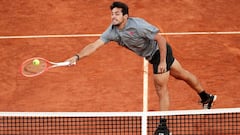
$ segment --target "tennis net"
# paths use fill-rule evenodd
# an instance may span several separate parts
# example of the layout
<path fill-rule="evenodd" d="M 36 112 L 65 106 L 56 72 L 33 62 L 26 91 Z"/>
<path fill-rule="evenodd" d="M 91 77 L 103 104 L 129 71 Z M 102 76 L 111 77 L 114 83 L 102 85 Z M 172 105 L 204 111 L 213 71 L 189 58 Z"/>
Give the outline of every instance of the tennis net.
<path fill-rule="evenodd" d="M 227 109 L 197 110 L 170 111 L 154 112 L 0 112 L 0 135 L 239 135 L 240 133 L 240 117 L 239 119 L 240 108 L 229 108 Z"/>

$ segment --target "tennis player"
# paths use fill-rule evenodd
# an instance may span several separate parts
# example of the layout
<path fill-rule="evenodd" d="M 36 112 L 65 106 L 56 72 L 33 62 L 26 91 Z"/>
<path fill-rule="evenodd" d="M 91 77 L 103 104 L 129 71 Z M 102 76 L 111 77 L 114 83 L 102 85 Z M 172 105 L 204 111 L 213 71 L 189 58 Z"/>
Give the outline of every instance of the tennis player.
<path fill-rule="evenodd" d="M 85 57 L 88 56 L 104 45 L 111 41 L 117 42 L 119 45 L 128 49 L 140 56 L 146 58 L 153 66 L 153 77 L 156 90 L 159 97 L 160 106 L 160 110 L 169 110 L 169 101 L 168 88 L 167 86 L 170 75 L 177 79 L 185 81 L 188 85 L 196 91 L 200 97 L 203 108 L 207 109 L 211 108 L 213 103 L 217 97 L 216 95 L 208 94 L 204 89 L 195 75 L 184 69 L 176 58 L 174 58 L 171 47 L 166 41 L 166 40 L 161 34 L 158 28 L 149 23 L 142 18 L 130 17 L 129 18 L 128 7 L 125 3 L 119 2 L 113 2 L 110 7 L 111 11 L 111 16 L 112 22 L 110 25 L 96 41 L 91 43 L 85 47 L 78 53 L 72 57 L 66 60 L 73 64 Z"/>

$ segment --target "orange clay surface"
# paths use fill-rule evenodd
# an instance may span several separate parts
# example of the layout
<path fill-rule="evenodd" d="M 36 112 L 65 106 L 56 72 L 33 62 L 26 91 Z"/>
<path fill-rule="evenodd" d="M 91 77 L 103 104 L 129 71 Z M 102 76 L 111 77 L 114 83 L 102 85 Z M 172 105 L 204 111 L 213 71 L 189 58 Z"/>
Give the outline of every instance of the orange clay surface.
<path fill-rule="evenodd" d="M 56 68 L 49 71 L 39 76 L 32 78 L 23 77 L 19 72 L 19 68 L 22 62 L 26 59 L 36 56 L 44 57 L 52 61 L 63 61 L 72 56 L 89 43 L 94 41 L 99 37 L 74 37 L 70 38 L 35 38 L 13 39 L 0 39 L 0 107 L 0 111 L 56 111 L 67 112 L 72 111 L 76 112 L 143 111 L 143 59 L 131 52 L 119 46 L 115 43 L 109 43 L 90 56 L 79 61 L 76 66 Z M 114 1 L 110 0 L 102 0 L 97 2 L 94 0 L 73 0 L 69 1 L 65 0 L 47 0 L 43 1 L 35 0 L 28 0 L 22 1 L 14 0 L 10 1 L 4 0 L 0 2 L 0 36 L 24 35 L 89 34 L 100 34 L 111 24 L 109 5 Z M 229 35 L 176 35 L 166 36 L 167 40 L 172 46 L 175 57 L 179 60 L 183 67 L 195 74 L 199 79 L 204 87 L 207 91 L 218 95 L 218 100 L 213 108 L 225 108 L 240 107 L 240 34 L 231 34 Z M 240 9 L 239 0 L 183 0 L 179 1 L 165 0 L 133 0 L 129 1 L 123 0 L 129 5 L 130 11 L 130 16 L 134 16 L 141 17 L 160 28 L 164 32 L 187 32 L 210 31 L 240 31 Z M 170 77 L 169 83 L 170 103 L 170 110 L 202 109 L 198 103 L 200 97 L 185 83 Z M 148 110 L 159 110 L 159 105 L 158 98 L 155 91 L 152 79 L 152 68 L 149 64 L 149 105 Z"/>

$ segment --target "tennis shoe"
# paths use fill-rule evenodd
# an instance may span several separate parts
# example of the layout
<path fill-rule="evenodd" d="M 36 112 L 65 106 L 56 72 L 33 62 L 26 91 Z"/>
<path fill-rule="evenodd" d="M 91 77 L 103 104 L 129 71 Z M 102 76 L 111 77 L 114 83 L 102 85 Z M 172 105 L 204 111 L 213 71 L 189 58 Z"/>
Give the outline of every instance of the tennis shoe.
<path fill-rule="evenodd" d="M 205 101 L 201 101 L 202 105 L 203 105 L 203 109 L 212 109 L 210 108 L 214 105 L 213 104 L 217 98 L 217 96 L 216 95 L 212 95 L 210 94 L 208 99 Z"/>

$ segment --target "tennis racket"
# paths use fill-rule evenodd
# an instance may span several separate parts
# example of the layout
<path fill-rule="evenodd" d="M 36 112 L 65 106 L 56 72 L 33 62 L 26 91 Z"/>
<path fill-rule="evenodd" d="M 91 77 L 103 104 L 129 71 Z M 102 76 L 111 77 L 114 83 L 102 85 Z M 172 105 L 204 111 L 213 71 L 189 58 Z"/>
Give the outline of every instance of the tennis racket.
<path fill-rule="evenodd" d="M 67 66 L 71 65 L 69 64 L 71 63 L 67 61 L 65 62 L 53 62 L 43 58 L 39 57 L 34 57 L 29 59 L 28 59 L 23 62 L 21 66 L 21 74 L 26 77 L 34 77 L 39 75 L 50 69 L 58 67 Z M 37 64 L 33 62 L 36 61 L 37 61 Z"/>

